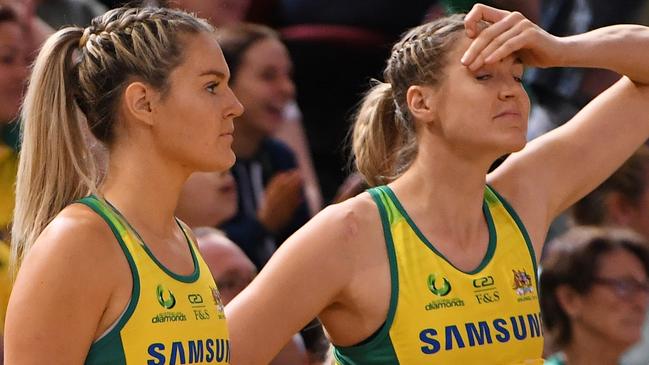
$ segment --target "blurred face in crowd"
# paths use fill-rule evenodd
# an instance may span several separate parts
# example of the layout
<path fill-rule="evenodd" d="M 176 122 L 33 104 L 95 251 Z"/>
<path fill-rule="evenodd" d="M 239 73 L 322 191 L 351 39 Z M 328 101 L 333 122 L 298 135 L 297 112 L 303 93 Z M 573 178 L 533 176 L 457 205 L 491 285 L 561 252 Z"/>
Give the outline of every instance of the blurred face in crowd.
<path fill-rule="evenodd" d="M 10 121 L 18 114 L 23 90 L 28 73 L 28 69 L 26 59 L 27 55 L 20 27 L 16 22 L 7 21 L 5 22 L 0 22 L 0 125 Z"/>
<path fill-rule="evenodd" d="M 256 274 L 256 269 L 254 265 L 238 246 L 221 234 L 212 233 L 199 238 L 198 240 L 200 252 L 208 266 L 216 283 L 224 305 L 228 303 L 252 281 Z"/>
<path fill-rule="evenodd" d="M 174 6 L 196 14 L 200 17 L 204 18 L 217 27 L 241 21 L 245 18 L 250 5 L 250 0 L 174 0 L 169 3 Z"/>
<path fill-rule="evenodd" d="M 233 77 L 232 89 L 246 109 L 245 113 L 239 120 L 237 127 L 245 128 L 264 135 L 269 135 L 275 132 L 284 120 L 283 114 L 288 102 L 294 98 L 295 87 L 291 77 L 292 73 L 292 64 L 287 49 L 279 40 L 272 38 L 267 38 L 258 41 L 253 44 L 245 51 L 235 77 Z"/>
<path fill-rule="evenodd" d="M 198 227 L 202 226 L 215 227 L 234 216 L 237 210 L 237 196 L 236 183 L 230 172 L 194 172 L 188 179 L 183 187 L 176 212 L 179 218 L 185 222 L 191 227 Z"/>
<path fill-rule="evenodd" d="M 570 318 L 574 334 L 580 333 L 586 336 L 594 336 L 604 341 L 612 347 L 622 351 L 637 342 L 641 337 L 642 329 L 649 300 L 649 283 L 646 272 L 640 260 L 632 253 L 624 249 L 618 249 L 603 255 L 599 259 L 597 275 L 593 285 L 585 295 L 575 294 L 572 299 L 564 302 L 564 306 Z"/>

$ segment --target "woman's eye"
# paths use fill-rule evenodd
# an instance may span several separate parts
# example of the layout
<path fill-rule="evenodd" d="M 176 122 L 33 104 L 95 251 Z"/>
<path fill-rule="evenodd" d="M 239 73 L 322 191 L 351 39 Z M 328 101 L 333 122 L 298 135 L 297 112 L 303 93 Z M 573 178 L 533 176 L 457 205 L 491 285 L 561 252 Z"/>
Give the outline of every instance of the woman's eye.
<path fill-rule="evenodd" d="M 490 79 L 491 77 L 491 75 L 490 74 L 486 74 L 484 75 L 480 75 L 476 76 L 476 79 L 480 81 L 485 81 Z"/>
<path fill-rule="evenodd" d="M 216 82 L 215 84 L 211 84 L 206 87 L 206 90 L 211 93 L 215 93 L 216 90 L 215 90 L 218 86 L 218 85 Z"/>
<path fill-rule="evenodd" d="M 520 83 L 524 82 L 523 81 L 523 77 L 521 76 L 514 76 L 514 80 Z"/>

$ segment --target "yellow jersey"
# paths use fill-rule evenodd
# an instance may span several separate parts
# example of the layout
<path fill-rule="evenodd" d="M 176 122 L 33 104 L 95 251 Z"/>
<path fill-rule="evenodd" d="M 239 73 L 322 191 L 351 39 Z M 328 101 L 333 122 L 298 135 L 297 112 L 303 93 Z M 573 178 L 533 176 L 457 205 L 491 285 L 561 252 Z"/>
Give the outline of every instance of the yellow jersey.
<path fill-rule="evenodd" d="M 15 185 L 18 166 L 18 157 L 17 153 L 7 146 L 0 143 L 0 240 L 4 238 L 1 235 L 3 231 L 7 231 L 12 220 L 15 201 Z"/>
<path fill-rule="evenodd" d="M 382 186 L 368 190 L 380 212 L 391 271 L 391 297 L 386 321 L 378 331 L 360 344 L 349 347 L 335 347 L 334 356 L 338 365 L 367 364 L 404 364 L 408 365 L 429 364 L 542 364 L 543 335 L 540 318 L 535 254 L 524 226 L 511 207 L 491 187 L 485 187 L 483 210 L 489 230 L 489 240 L 487 252 L 479 266 L 471 272 L 465 272 L 453 266 L 420 231 L 389 187 Z"/>
<path fill-rule="evenodd" d="M 139 236 L 119 212 L 106 201 L 96 196 L 90 196 L 78 201 L 97 212 L 109 225 L 127 258 L 133 278 L 133 287 L 130 301 L 122 315 L 107 332 L 92 344 L 85 362 L 86 365 L 110 364 L 151 365 L 218 364 L 230 364 L 230 345 L 223 307 L 215 283 L 207 266 L 199 254 L 187 227 L 178 220 L 178 224 L 185 234 L 194 265 L 194 272 L 186 276 L 175 274 L 158 261 Z"/>

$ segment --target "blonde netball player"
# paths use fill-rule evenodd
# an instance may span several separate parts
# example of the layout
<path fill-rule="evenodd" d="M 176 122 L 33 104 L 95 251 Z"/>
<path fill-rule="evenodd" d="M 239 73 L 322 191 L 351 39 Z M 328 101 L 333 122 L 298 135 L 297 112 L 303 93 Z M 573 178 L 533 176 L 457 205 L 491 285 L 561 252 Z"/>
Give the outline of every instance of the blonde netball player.
<path fill-rule="evenodd" d="M 180 11 L 149 8 L 119 8 L 95 19 L 89 28 L 63 28 L 47 40 L 36 61 L 23 109 L 24 135 L 19 170 L 12 248 L 19 270 L 10 302 L 5 332 L 5 362 L 9 364 L 195 364 L 230 363 L 229 338 L 215 284 L 186 227 L 173 214 L 184 181 L 195 170 L 226 170 L 235 162 L 231 147 L 234 118 L 242 114 L 242 107 L 228 86 L 229 71 L 209 24 Z M 104 179 L 99 185 L 93 167 L 88 130 L 109 149 L 109 165 Z"/>
<path fill-rule="evenodd" d="M 297 329 L 317 313 L 335 345 L 335 359 L 340 364 L 542 364 L 543 333 L 540 327 L 536 266 L 549 223 L 559 213 L 597 185 L 619 165 L 649 136 L 649 28 L 623 24 L 561 39 L 546 33 L 521 15 L 477 4 L 467 16 L 451 16 L 412 29 L 394 47 L 385 71 L 385 83 L 379 83 L 369 93 L 355 121 L 353 139 L 357 167 L 374 189 L 324 211 L 286 242 L 254 282 L 227 307 L 234 363 L 241 365 L 265 363 Z M 590 103 L 566 125 L 526 145 L 525 135 L 530 102 L 520 82 L 525 65 L 542 67 L 569 66 L 607 68 L 626 76 Z M 498 157 L 514 152 L 498 169 L 487 175 L 488 168 Z"/>

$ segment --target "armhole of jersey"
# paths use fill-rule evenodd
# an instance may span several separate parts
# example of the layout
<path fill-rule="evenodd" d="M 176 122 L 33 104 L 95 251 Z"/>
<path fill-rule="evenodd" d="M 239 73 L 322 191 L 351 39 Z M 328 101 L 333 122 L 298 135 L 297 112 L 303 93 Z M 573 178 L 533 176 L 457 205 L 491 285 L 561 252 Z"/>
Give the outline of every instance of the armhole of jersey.
<path fill-rule="evenodd" d="M 491 186 L 487 185 L 487 187 L 497 198 L 515 222 L 519 230 L 523 236 L 527 246 L 529 252 L 533 267 L 535 275 L 534 275 L 538 296 L 538 276 L 539 274 L 537 265 L 537 261 L 535 251 L 528 233 L 522 221 L 511 205 Z"/>
<path fill-rule="evenodd" d="M 116 321 L 105 333 L 93 342 L 90 348 L 89 353 L 96 351 L 110 343 L 111 339 L 117 336 L 118 338 L 120 332 L 133 313 L 139 300 L 140 288 L 139 276 L 136 265 L 131 254 L 113 220 L 103 212 L 101 205 L 95 197 L 89 196 L 76 202 L 87 206 L 100 216 L 110 228 L 119 244 L 128 262 L 131 271 L 132 279 L 132 288 L 131 297 L 124 311 Z"/>
<path fill-rule="evenodd" d="M 391 232 L 391 222 L 386 206 L 388 198 L 384 190 L 380 187 L 367 190 L 376 204 L 380 215 L 387 252 L 389 262 L 391 286 L 390 301 L 387 315 L 385 321 L 378 330 L 367 338 L 356 345 L 345 347 L 335 347 L 334 356 L 337 364 L 346 365 L 357 364 L 350 357 L 357 359 L 366 359 L 372 354 L 367 354 L 372 350 L 383 348 L 384 351 L 389 351 L 389 354 L 379 354 L 382 355 L 388 355 L 396 360 L 396 356 L 389 335 L 389 331 L 392 325 L 394 318 L 398 301 L 399 286 L 398 275 L 398 270 L 394 245 Z M 385 364 L 394 364 L 392 360 L 388 362 L 382 362 Z M 380 363 L 376 361 L 367 363 L 376 364 Z"/>

